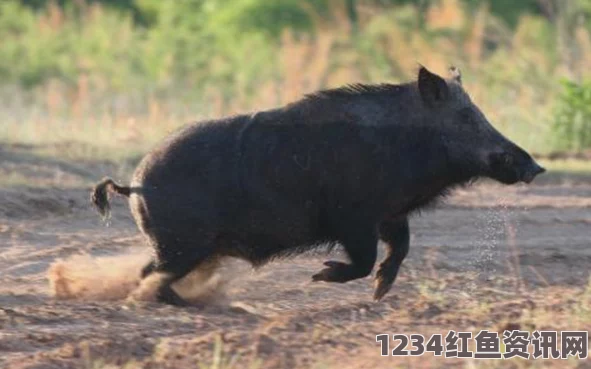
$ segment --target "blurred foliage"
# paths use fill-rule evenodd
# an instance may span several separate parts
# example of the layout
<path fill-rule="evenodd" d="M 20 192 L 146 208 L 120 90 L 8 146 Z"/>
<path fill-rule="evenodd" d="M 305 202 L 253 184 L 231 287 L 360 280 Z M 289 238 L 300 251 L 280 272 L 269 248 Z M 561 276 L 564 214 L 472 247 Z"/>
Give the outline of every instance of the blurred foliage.
<path fill-rule="evenodd" d="M 46 109 L 84 111 L 84 106 L 99 106 L 96 96 L 127 101 L 138 96 L 154 105 L 152 100 L 181 102 L 198 101 L 204 113 L 224 113 L 283 103 L 311 90 L 351 82 L 401 81 L 412 78 L 418 61 L 442 72 L 452 63 L 462 66 L 470 91 L 506 132 L 523 138 L 526 147 L 547 145 L 547 141 L 532 138 L 528 133 L 535 126 L 542 135 L 565 134 L 569 142 L 575 138 L 552 127 L 551 107 L 558 94 L 561 78 L 580 79 L 591 70 L 591 0 L 219 0 L 0 0 L 0 90 L 9 85 L 40 97 Z M 569 105 L 563 96 L 558 105 Z"/>
<path fill-rule="evenodd" d="M 576 83 L 569 81 L 563 81 L 562 85 L 563 89 L 559 97 L 554 118 L 553 130 L 558 146 L 565 149 L 578 151 L 587 148 L 591 148 L 591 81 L 587 81 L 582 83 Z"/>
<path fill-rule="evenodd" d="M 540 4 L 539 0 L 496 0 L 488 2 L 491 13 L 497 16 L 507 24 L 513 27 L 516 26 L 521 16 L 525 14 L 534 14 L 538 15 L 541 14 Z M 471 8 L 475 9 L 482 5 L 483 1 L 481 0 L 466 0 L 466 2 Z"/>
<path fill-rule="evenodd" d="M 204 86 L 208 84 L 233 83 L 251 84 L 245 80 L 269 78 L 278 72 L 273 57 L 284 30 L 290 30 L 296 34 L 317 32 L 320 26 L 331 27 L 331 21 L 336 15 L 332 9 L 344 8 L 339 3 L 346 3 L 347 9 L 346 15 L 351 23 L 358 23 L 362 9 L 372 8 L 389 13 L 393 17 L 383 21 L 391 22 L 402 5 L 416 4 L 415 19 L 409 19 L 415 33 L 420 28 L 429 8 L 440 4 L 442 0 L 282 0 L 278 1 L 256 0 L 180 0 L 176 1 L 142 0 L 3 0 L 0 4 L 0 35 L 4 41 L 0 47 L 0 76 L 3 80 L 30 86 L 42 84 L 53 77 L 74 83 L 79 75 L 87 73 L 106 79 L 106 83 L 117 88 L 139 84 L 144 81 L 161 86 L 180 81 L 191 86 Z M 510 27 L 516 27 L 519 19 L 525 15 L 542 14 L 540 4 L 557 0 L 460 0 L 469 11 L 475 12 L 486 3 L 492 13 Z M 581 9 L 590 9 L 591 0 L 572 0 L 581 2 Z"/>

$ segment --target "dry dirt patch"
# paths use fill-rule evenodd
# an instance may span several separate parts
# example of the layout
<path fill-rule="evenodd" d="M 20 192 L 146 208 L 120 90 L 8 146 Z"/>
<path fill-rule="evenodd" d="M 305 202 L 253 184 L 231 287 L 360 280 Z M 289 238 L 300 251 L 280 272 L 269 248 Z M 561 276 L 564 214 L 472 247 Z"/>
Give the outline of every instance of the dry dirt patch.
<path fill-rule="evenodd" d="M 273 263 L 255 272 L 240 262 L 232 265 L 224 301 L 181 309 L 150 303 L 125 303 L 124 294 L 114 295 L 104 291 L 127 291 L 125 284 L 108 285 L 114 280 L 134 283 L 136 262 L 147 255 L 124 202 L 115 199 L 111 226 L 105 227 L 88 204 L 88 191 L 86 186 L 69 188 L 0 188 L 0 368 L 105 368 L 109 367 L 146 368 L 222 367 L 245 368 L 303 368 L 482 367 L 493 367 L 498 364 L 439 359 L 427 354 L 420 358 L 380 358 L 374 335 L 382 333 L 447 333 L 449 329 L 473 331 L 517 327 L 524 329 L 566 329 L 591 330 L 591 304 L 588 284 L 591 259 L 591 182 L 578 180 L 574 182 L 550 181 L 531 186 L 503 187 L 487 183 L 458 192 L 438 208 L 411 219 L 412 239 L 411 252 L 391 293 L 380 303 L 371 302 L 372 280 L 368 278 L 343 285 L 312 284 L 309 277 L 320 269 L 327 256 L 312 254 Z M 80 278 L 87 278 L 92 289 L 63 300 L 52 297 L 48 274 L 49 267 L 58 260 L 69 260 Z M 502 365 L 576 367 L 584 362 L 550 361 L 543 363 L 508 361 Z"/>

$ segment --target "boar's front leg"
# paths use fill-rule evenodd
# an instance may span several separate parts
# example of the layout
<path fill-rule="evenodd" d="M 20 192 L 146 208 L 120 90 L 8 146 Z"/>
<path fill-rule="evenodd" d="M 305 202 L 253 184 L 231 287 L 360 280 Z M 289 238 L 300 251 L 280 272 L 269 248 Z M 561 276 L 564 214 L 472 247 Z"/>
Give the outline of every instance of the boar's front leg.
<path fill-rule="evenodd" d="M 374 266 L 377 255 L 377 237 L 372 227 L 359 227 L 359 223 L 353 223 L 344 228 L 347 233 L 341 237 L 340 242 L 342 244 L 350 259 L 350 264 L 337 261 L 328 261 L 323 264 L 327 267 L 312 277 L 313 281 L 321 281 L 343 283 L 352 280 L 368 276 L 371 272 Z"/>
<path fill-rule="evenodd" d="M 397 275 L 400 266 L 404 259 L 407 255 L 409 250 L 409 231 L 408 220 L 406 217 L 401 220 L 395 221 L 385 221 L 379 224 L 379 236 L 382 241 L 386 243 L 387 251 L 387 255 L 380 265 L 376 275 L 375 281 L 376 285 L 374 295 L 374 299 L 378 301 L 389 291 Z"/>

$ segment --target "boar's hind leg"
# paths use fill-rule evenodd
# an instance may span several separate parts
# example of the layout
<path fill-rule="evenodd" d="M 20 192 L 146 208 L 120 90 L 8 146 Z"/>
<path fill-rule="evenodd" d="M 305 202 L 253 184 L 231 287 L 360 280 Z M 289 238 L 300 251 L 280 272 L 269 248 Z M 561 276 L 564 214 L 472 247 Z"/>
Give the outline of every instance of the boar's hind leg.
<path fill-rule="evenodd" d="M 141 279 L 144 279 L 154 271 L 156 267 L 156 261 L 152 259 L 142 268 L 141 273 Z"/>
<path fill-rule="evenodd" d="M 380 265 L 376 275 L 376 285 L 374 295 L 374 299 L 378 301 L 389 291 L 397 275 L 400 266 L 404 259 L 407 255 L 409 250 L 409 233 L 408 218 L 397 221 L 385 221 L 379 225 L 379 233 L 380 239 L 386 243 L 387 249 L 387 255 Z"/>
<path fill-rule="evenodd" d="M 189 258 L 188 260 L 182 260 L 184 261 L 177 260 L 171 263 L 161 264 L 157 265 L 152 272 L 157 272 L 163 274 L 163 275 L 156 293 L 156 297 L 159 302 L 179 306 L 185 306 L 189 304 L 172 289 L 172 284 L 186 276 L 190 272 L 196 268 L 201 263 Z"/>
<path fill-rule="evenodd" d="M 175 292 L 172 288 L 173 283 L 183 278 L 193 270 L 206 262 L 212 256 L 205 250 L 209 249 L 196 247 L 192 243 L 182 244 L 174 243 L 172 244 L 166 244 L 166 247 L 159 247 L 161 251 L 165 250 L 170 252 L 160 253 L 157 261 L 144 267 L 142 272 L 148 275 L 151 273 L 159 273 L 163 275 L 156 293 L 156 299 L 160 302 L 172 305 L 185 306 L 189 304 Z M 186 250 L 191 250 L 191 252 L 186 252 Z"/>
<path fill-rule="evenodd" d="M 341 242 L 350 259 L 351 263 L 349 264 L 336 261 L 328 261 L 323 264 L 329 267 L 312 276 L 313 281 L 321 281 L 343 283 L 352 280 L 365 277 L 370 274 L 376 261 L 377 251 L 377 237 L 371 227 L 348 226 L 351 233 L 341 238 Z"/>

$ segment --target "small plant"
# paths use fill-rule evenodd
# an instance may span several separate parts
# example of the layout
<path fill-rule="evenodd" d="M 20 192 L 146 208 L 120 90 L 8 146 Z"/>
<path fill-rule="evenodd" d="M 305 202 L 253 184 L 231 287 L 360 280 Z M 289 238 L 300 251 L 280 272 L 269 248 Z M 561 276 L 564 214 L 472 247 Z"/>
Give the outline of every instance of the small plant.
<path fill-rule="evenodd" d="M 577 83 L 570 81 L 562 81 L 563 90 L 558 99 L 552 130 L 555 136 L 557 147 L 563 149 L 579 151 L 586 149 L 591 148 L 591 81 L 587 81 L 582 83 Z"/>

